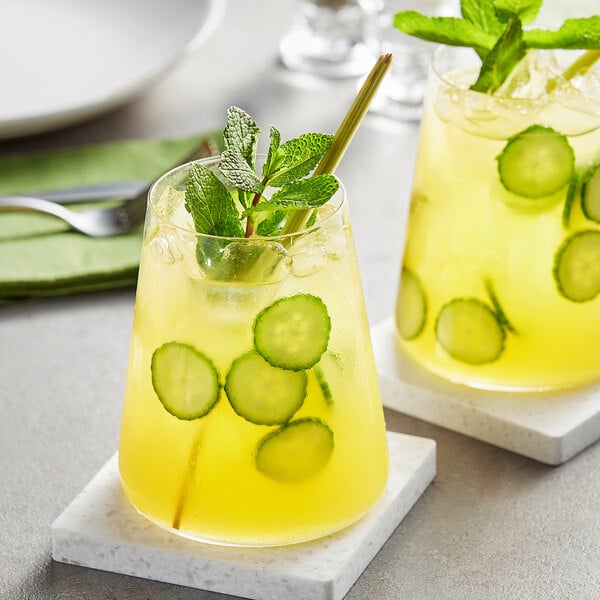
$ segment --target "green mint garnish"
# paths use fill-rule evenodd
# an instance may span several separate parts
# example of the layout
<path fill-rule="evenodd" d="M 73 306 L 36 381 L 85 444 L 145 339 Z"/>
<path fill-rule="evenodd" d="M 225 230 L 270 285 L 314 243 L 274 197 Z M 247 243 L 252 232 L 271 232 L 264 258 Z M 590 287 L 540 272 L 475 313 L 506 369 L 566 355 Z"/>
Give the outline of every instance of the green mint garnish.
<path fill-rule="evenodd" d="M 255 159 L 257 142 L 261 131 L 255 121 L 244 111 L 238 107 L 232 106 L 227 110 L 227 122 L 223 133 L 225 148 L 238 151 L 244 158 L 248 164 L 252 167 Z"/>
<path fill-rule="evenodd" d="M 462 18 L 448 17 L 429 17 L 414 11 L 404 11 L 395 15 L 394 25 L 403 32 L 435 43 L 473 48 L 483 61 L 479 77 L 471 89 L 486 93 L 493 93 L 499 88 L 530 49 L 575 49 L 592 51 L 600 49 L 600 15 L 585 18 L 567 19 L 559 29 L 554 31 L 536 29 L 524 30 L 522 26 L 535 20 L 544 0 L 460 0 Z M 593 55 L 588 62 L 597 60 L 599 56 Z M 573 75 L 567 71 L 567 76 Z"/>
<path fill-rule="evenodd" d="M 498 37 L 493 33 L 470 21 L 454 17 L 429 17 L 414 11 L 407 11 L 395 14 L 394 25 L 403 32 L 430 42 L 454 46 L 462 46 L 474 48 L 480 55 L 484 55 L 492 49 Z"/>
<path fill-rule="evenodd" d="M 275 236 L 280 234 L 290 213 L 290 210 L 277 210 L 272 212 L 260 221 L 256 228 L 256 234 L 260 236 Z"/>
<path fill-rule="evenodd" d="M 313 208 L 318 207 L 325 203 L 339 189 L 339 181 L 332 176 L 327 174 L 323 175 L 317 175 L 310 178 L 296 181 L 285 185 L 273 194 L 268 202 L 262 202 L 244 211 L 244 215 L 265 211 L 274 211 L 284 209 L 296 209 Z"/>
<path fill-rule="evenodd" d="M 281 157 L 275 157 L 280 144 L 281 137 L 280 133 L 276 127 L 270 125 L 270 144 L 266 160 L 263 169 L 263 176 L 269 175 L 267 173 L 273 172 L 279 168 Z"/>
<path fill-rule="evenodd" d="M 185 206 L 192 216 L 196 230 L 200 233 L 230 237 L 249 237 L 255 233 L 254 218 L 258 218 L 258 228 L 255 232 L 261 235 L 272 235 L 281 232 L 289 215 L 299 209 L 311 210 L 327 202 L 339 188 L 339 182 L 330 174 L 309 176 L 330 146 L 333 136 L 317 133 L 307 133 L 281 144 L 281 133 L 274 127 L 270 126 L 270 142 L 267 156 L 260 177 L 256 169 L 256 150 L 261 130 L 254 120 L 240 108 L 232 107 L 228 110 L 224 136 L 225 149 L 222 153 L 219 168 L 220 177 L 204 166 L 196 164 L 192 165 L 186 186 Z M 277 188 L 268 198 L 263 194 L 268 187 Z"/>
<path fill-rule="evenodd" d="M 526 48 L 523 42 L 523 32 L 519 18 L 513 15 L 509 19 L 506 27 L 495 46 L 483 59 L 483 63 L 477 80 L 470 88 L 475 91 L 493 93 L 498 89 L 510 74 L 516 65 L 526 55 Z"/>
<path fill-rule="evenodd" d="M 544 0 L 495 0 L 495 9 L 499 18 L 506 21 L 513 15 L 517 16 L 522 23 L 527 24 L 533 22 L 537 16 Z M 468 3 L 473 3 L 482 4 L 481 0 L 462 0 L 461 5 Z"/>
<path fill-rule="evenodd" d="M 269 185 L 277 187 L 290 183 L 306 176 L 314 169 L 331 143 L 333 136 L 316 133 L 309 133 L 288 141 L 281 145 L 277 150 L 269 170 L 265 175 L 268 179 Z"/>
<path fill-rule="evenodd" d="M 185 201 L 185 207 L 192 216 L 195 228 L 198 233 L 231 237 L 243 237 L 243 229 L 239 219 L 239 213 L 232 196 L 223 183 L 217 178 L 215 174 L 203 165 L 192 163 L 186 184 Z"/>
<path fill-rule="evenodd" d="M 261 194 L 264 188 L 260 180 L 257 176 L 252 166 L 248 164 L 243 156 L 239 151 L 235 150 L 225 149 L 221 155 L 220 170 L 227 179 L 229 181 L 238 188 L 244 191 Z"/>
<path fill-rule="evenodd" d="M 529 48 L 564 49 L 578 49 L 595 50 L 600 49 L 600 16 L 593 16 L 588 18 L 571 19 L 567 19 L 559 29 L 555 31 L 537 30 L 532 30 L 524 32 L 524 38 Z"/>

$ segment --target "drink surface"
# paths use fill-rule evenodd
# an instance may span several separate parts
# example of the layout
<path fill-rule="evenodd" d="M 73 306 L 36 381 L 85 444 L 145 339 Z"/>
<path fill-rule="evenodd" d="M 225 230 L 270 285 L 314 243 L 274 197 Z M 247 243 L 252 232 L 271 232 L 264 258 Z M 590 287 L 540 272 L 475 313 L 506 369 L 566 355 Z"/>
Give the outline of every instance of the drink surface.
<path fill-rule="evenodd" d="M 565 292 L 563 266 L 568 255 L 566 248 L 582 232 L 599 232 L 599 223 L 582 212 L 581 181 L 600 159 L 600 107 L 597 89 L 595 102 L 584 103 L 580 94 L 557 102 L 521 102 L 510 99 L 497 101 L 485 95 L 459 90 L 434 81 L 425 109 L 413 188 L 397 310 L 398 338 L 403 351 L 428 370 L 456 382 L 489 389 L 539 390 L 574 386 L 600 379 L 600 299 L 592 293 L 580 298 Z M 531 198 L 510 191 L 501 180 L 501 156 L 515 135 L 527 145 L 541 130 L 555 146 L 570 145 L 574 158 L 574 195 L 567 201 L 570 183 L 559 184 L 557 190 Z M 596 284 L 600 257 L 594 248 L 573 267 L 579 285 Z M 533 160 L 523 159 L 510 166 L 510 181 L 530 178 L 538 167 Z M 597 233 L 585 234 L 585 239 L 596 243 Z"/>
<path fill-rule="evenodd" d="M 350 524 L 366 512 L 381 494 L 387 477 L 388 461 L 384 422 L 350 227 L 344 214 L 336 214 L 326 225 L 293 245 L 278 276 L 265 285 L 219 282 L 201 278 L 194 256 L 173 250 L 175 231 L 156 224 L 151 215 L 142 255 L 121 432 L 120 472 L 126 494 L 138 510 L 162 526 L 197 539 L 222 543 L 260 546 L 293 543 L 323 536 Z M 288 462 L 303 470 L 303 440 L 300 435 L 290 447 L 295 455 L 277 457 L 283 476 L 264 468 L 264 440 L 287 425 L 257 424 L 237 413 L 222 386 L 215 406 L 202 418 L 186 421 L 171 415 L 159 401 L 153 381 L 153 353 L 170 341 L 192 347 L 211 360 L 223 386 L 235 360 L 253 351 L 256 316 L 283 299 L 307 294 L 321 300 L 328 312 L 331 329 L 327 347 L 317 366 L 306 369 L 306 396 L 288 423 L 306 421 L 332 433 L 330 454 L 308 474 L 286 472 Z M 256 372 L 234 394 L 243 395 L 245 387 L 252 388 L 261 374 Z"/>

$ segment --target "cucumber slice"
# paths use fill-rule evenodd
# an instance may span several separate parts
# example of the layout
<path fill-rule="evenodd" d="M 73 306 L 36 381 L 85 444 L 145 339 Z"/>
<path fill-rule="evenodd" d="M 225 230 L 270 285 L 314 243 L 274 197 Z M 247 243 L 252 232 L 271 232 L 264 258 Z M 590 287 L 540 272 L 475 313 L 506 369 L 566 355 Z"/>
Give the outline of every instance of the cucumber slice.
<path fill-rule="evenodd" d="M 543 198 L 561 190 L 572 179 L 574 171 L 575 159 L 573 150 L 565 136 L 551 128 L 538 125 L 533 125 L 508 140 L 506 146 L 497 158 L 500 180 L 505 189 L 520 196 L 528 198 Z"/>
<path fill-rule="evenodd" d="M 255 352 L 251 351 L 236 359 L 231 366 L 226 378 L 225 391 L 233 410 L 239 415 L 252 423 L 264 425 L 273 425 L 285 423 L 290 419 L 303 403 L 307 392 L 307 376 L 305 372 L 298 372 L 280 369 L 271 365 Z"/>
<path fill-rule="evenodd" d="M 436 322 L 436 334 L 438 341 L 450 356 L 460 361 L 474 365 L 479 365 L 492 362 L 499 358 L 504 349 L 505 331 L 501 325 L 497 316 L 491 308 L 477 298 L 456 298 L 442 307 Z"/>
<path fill-rule="evenodd" d="M 585 174 L 582 182 L 581 205 L 584 215 L 590 220 L 600 224 L 600 162 L 590 168 Z"/>
<path fill-rule="evenodd" d="M 396 325 L 399 332 L 402 337 L 407 340 L 412 340 L 419 336 L 423 330 L 426 322 L 427 312 L 427 302 L 425 294 L 419 278 L 411 271 L 407 267 L 403 267 L 401 273 L 399 289 L 399 295 L 396 307 Z"/>
<path fill-rule="evenodd" d="M 309 294 L 298 294 L 293 296 L 282 298 L 262 310 L 257 316 L 254 323 L 254 344 L 257 352 L 268 362 L 276 367 L 297 371 L 308 369 L 317 363 L 328 346 L 331 327 L 331 321 L 325 304 L 320 298 Z"/>
<path fill-rule="evenodd" d="M 220 389 L 219 376 L 216 368 L 209 358 L 192 346 L 179 342 L 173 341 L 164 344 L 155 350 L 152 356 L 151 362 L 152 384 L 156 394 L 166 410 L 174 416 L 182 420 L 191 420 L 203 417 L 211 410 L 218 400 Z"/>
<path fill-rule="evenodd" d="M 256 453 L 256 465 L 258 470 L 267 476 L 275 480 L 285 482 L 296 482 L 304 480 L 318 473 L 329 461 L 333 452 L 334 444 L 334 434 L 327 424 L 317 418 L 306 418 L 293 421 L 266 436 L 259 442 Z"/>
<path fill-rule="evenodd" d="M 553 273 L 559 292 L 567 299 L 576 302 L 586 302 L 594 299 L 600 292 L 600 231 L 594 230 L 585 230 L 574 233 L 565 240 L 558 250 L 555 256 Z"/>

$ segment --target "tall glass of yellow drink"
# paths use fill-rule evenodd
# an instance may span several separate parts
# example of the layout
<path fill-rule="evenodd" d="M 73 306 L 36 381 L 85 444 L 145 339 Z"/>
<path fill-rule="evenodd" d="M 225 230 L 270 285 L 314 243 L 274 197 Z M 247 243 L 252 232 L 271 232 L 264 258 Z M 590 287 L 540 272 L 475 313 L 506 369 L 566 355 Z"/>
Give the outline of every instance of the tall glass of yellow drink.
<path fill-rule="evenodd" d="M 289 544 L 317 538 L 347 526 L 367 512 L 383 491 L 389 469 L 384 421 L 351 230 L 342 188 L 319 211 L 313 224 L 300 231 L 280 236 L 228 238 L 195 233 L 190 214 L 184 208 L 189 164 L 163 175 L 150 192 L 136 301 L 130 358 L 123 412 L 119 465 L 124 491 L 138 511 L 165 529 L 198 540 L 223 544 L 261 546 Z M 220 160 L 211 158 L 202 165 L 214 172 Z"/>
<path fill-rule="evenodd" d="M 533 390 L 568 388 L 600 379 L 600 131 L 600 77 L 597 69 L 568 81 L 551 79 L 559 72 L 549 51 L 531 52 L 504 86 L 517 88 L 492 95 L 468 89 L 478 74 L 472 50 L 441 47 L 435 55 L 425 107 L 415 173 L 396 314 L 399 343 L 406 354 L 428 370 L 455 382 L 486 389 Z"/>

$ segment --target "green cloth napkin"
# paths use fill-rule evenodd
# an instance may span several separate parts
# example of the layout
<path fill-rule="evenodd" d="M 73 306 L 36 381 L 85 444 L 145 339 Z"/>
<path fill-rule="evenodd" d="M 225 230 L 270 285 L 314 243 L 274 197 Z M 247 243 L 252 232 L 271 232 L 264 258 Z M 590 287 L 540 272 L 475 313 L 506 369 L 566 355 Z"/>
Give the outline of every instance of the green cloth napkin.
<path fill-rule="evenodd" d="M 31 213 L 1 212 L 0 217 L 0 305 L 28 298 L 62 295 L 133 285 L 136 281 L 142 237 L 142 228 L 130 234 L 111 238 L 91 238 L 69 230 L 68 226 L 52 216 Z M 138 180 L 153 181 L 166 171 L 185 159 L 204 138 L 218 144 L 217 135 L 203 134 L 177 139 L 126 141 L 25 155 L 0 157 L 0 195 L 22 194 L 89 184 L 126 180 Z M 94 203 L 95 208 L 103 203 Z"/>

